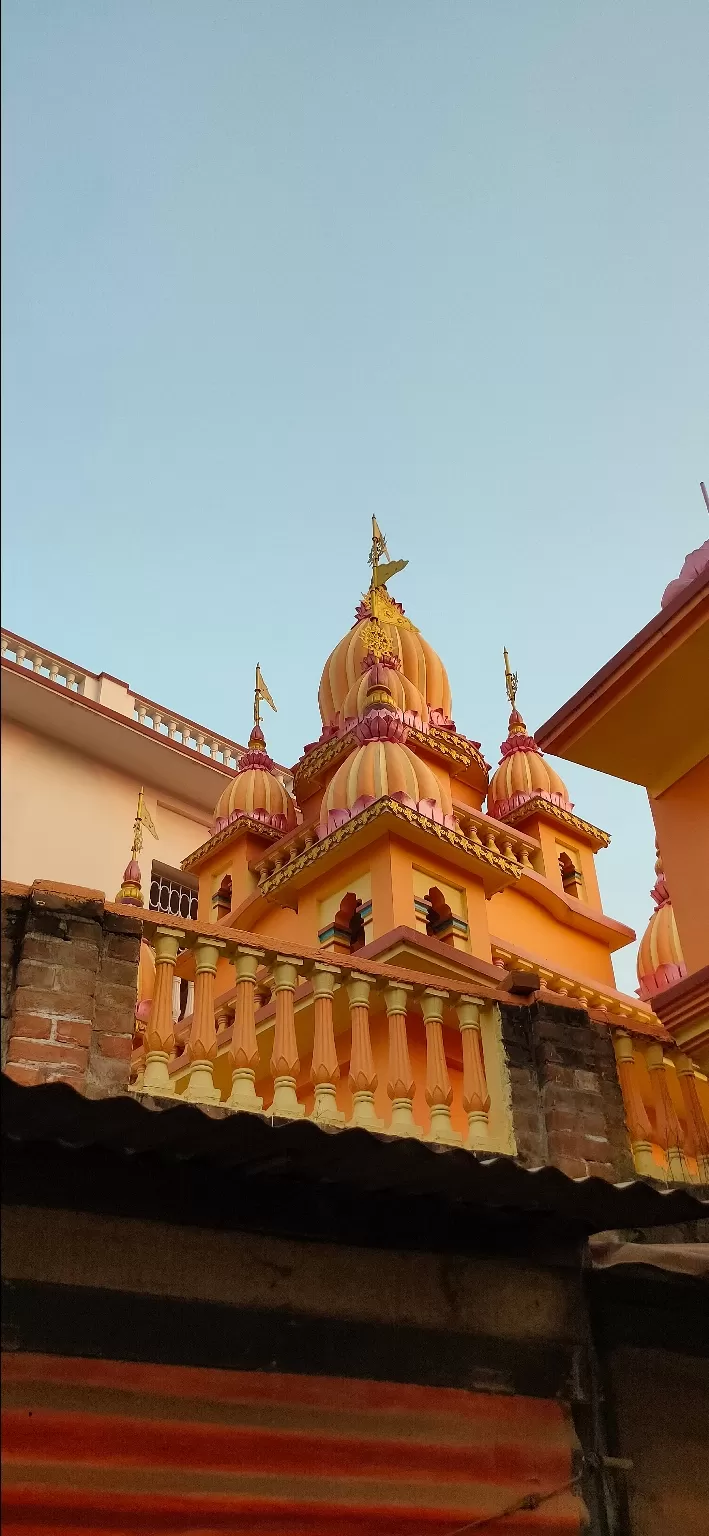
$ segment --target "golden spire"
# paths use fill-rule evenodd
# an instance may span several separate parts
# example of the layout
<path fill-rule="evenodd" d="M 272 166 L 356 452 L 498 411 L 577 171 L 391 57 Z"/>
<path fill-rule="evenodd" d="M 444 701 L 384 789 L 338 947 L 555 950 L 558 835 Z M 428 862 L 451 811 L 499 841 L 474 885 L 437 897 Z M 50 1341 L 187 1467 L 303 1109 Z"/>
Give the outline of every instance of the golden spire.
<path fill-rule="evenodd" d="M 133 837 L 130 861 L 124 872 L 123 880 L 115 901 L 143 907 L 143 899 L 141 885 L 141 872 L 137 862 L 137 857 L 143 846 L 143 826 L 147 827 L 152 836 L 157 840 L 158 834 L 144 800 L 144 787 L 141 786 L 138 796 L 136 815 L 133 828 Z"/>
<path fill-rule="evenodd" d="M 514 711 L 518 685 L 518 678 L 517 674 L 511 671 L 507 649 L 504 647 L 503 652 L 505 668 L 505 683 L 507 696 L 512 710 Z"/>
<path fill-rule="evenodd" d="M 384 586 L 389 579 L 407 566 L 408 560 L 389 561 L 386 540 L 378 525 L 376 518 L 372 515 L 372 544 L 369 556 L 369 563 L 372 568 L 372 576 L 370 584 L 370 594 Z M 387 563 L 383 565 L 379 563 L 383 555 L 387 557 Z"/>
<path fill-rule="evenodd" d="M 260 727 L 260 713 L 261 701 L 265 702 L 271 707 L 274 712 L 277 712 L 277 708 L 267 687 L 261 673 L 260 665 L 258 663 L 256 667 L 254 702 L 254 727 Z"/>

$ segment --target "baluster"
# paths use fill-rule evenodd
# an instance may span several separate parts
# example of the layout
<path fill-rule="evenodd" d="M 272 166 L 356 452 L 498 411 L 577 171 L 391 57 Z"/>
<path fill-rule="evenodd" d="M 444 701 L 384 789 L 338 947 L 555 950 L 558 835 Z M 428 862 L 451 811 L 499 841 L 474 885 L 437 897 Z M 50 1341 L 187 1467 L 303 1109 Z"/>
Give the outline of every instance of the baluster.
<path fill-rule="evenodd" d="M 426 1101 L 429 1106 L 431 1121 L 428 1140 L 455 1146 L 462 1144 L 462 1136 L 452 1128 L 450 1110 L 452 1093 L 445 1056 L 443 1037 L 443 1005 L 449 995 L 445 992 L 427 988 L 421 998 L 421 1007 L 425 1024 L 427 1048 Z"/>
<path fill-rule="evenodd" d="M 179 948 L 186 935 L 171 928 L 157 928 L 154 941 L 156 969 L 152 1006 L 145 1033 L 145 1072 L 142 1091 L 155 1095 L 170 1096 L 176 1092 L 168 1070 L 168 1062 L 175 1043 L 172 1010 L 172 992 L 173 974 Z"/>
<path fill-rule="evenodd" d="M 699 1180 L 703 1183 L 709 1183 L 709 1128 L 699 1096 L 696 1081 L 696 1070 L 692 1061 L 685 1054 L 681 1053 L 675 1058 L 678 1078 L 684 1102 L 689 1132 L 697 1162 L 697 1172 Z"/>
<path fill-rule="evenodd" d="M 273 1052 L 270 1065 L 274 1080 L 274 1094 L 269 1113 L 274 1116 L 298 1119 L 304 1115 L 306 1107 L 298 1101 L 296 1093 L 296 1078 L 300 1068 L 294 1016 L 294 994 L 297 977 L 297 968 L 302 966 L 302 961 L 278 955 L 274 969 L 275 1021 Z"/>
<path fill-rule="evenodd" d="M 341 1126 L 345 1124 L 345 1115 L 337 1109 L 335 1084 L 340 1075 L 335 1043 L 333 1019 L 333 1000 L 336 983 L 341 974 L 339 968 L 316 963 L 312 976 L 314 1004 L 314 1034 L 311 1079 L 314 1085 L 314 1105 L 311 1116 L 312 1120 L 322 1125 Z"/>
<path fill-rule="evenodd" d="M 176 738 L 177 730 L 177 722 L 174 718 L 170 718 L 168 725 L 168 737 L 173 740 Z"/>
<path fill-rule="evenodd" d="M 625 1121 L 629 1136 L 636 1171 L 643 1177 L 658 1177 L 658 1168 L 652 1154 L 652 1131 L 638 1081 L 633 1038 L 625 1032 L 615 1030 L 613 1038 L 618 1073 L 625 1110 Z"/>
<path fill-rule="evenodd" d="M 32 663 L 33 671 L 36 673 L 40 672 L 43 664 L 43 658 L 41 653 L 33 653 L 32 658 Z"/>
<path fill-rule="evenodd" d="M 157 733 L 161 733 L 161 728 L 163 721 L 163 717 L 158 711 L 154 711 L 153 716 L 153 728 Z"/>
<path fill-rule="evenodd" d="M 400 1136 L 421 1138 L 424 1130 L 414 1121 L 412 1103 L 415 1091 L 415 1084 L 410 1062 L 407 1034 L 407 996 L 414 989 L 409 985 L 402 984 L 386 987 L 385 998 L 389 1028 L 389 1077 L 387 1092 L 392 1104 L 391 1131 Z"/>
<path fill-rule="evenodd" d="M 27 655 L 26 647 L 22 646 L 17 646 L 15 652 L 16 662 L 19 666 L 23 664 Z"/>
<path fill-rule="evenodd" d="M 350 1127 L 358 1126 L 373 1130 L 384 1129 L 384 1123 L 376 1115 L 374 1105 L 374 1093 L 378 1081 L 374 1068 L 370 1034 L 369 1005 L 370 977 L 352 971 L 347 987 L 350 1010 L 351 1036 L 351 1050 L 349 1084 L 353 1097 L 353 1109 Z"/>
<path fill-rule="evenodd" d="M 137 717 L 138 721 L 143 726 L 145 722 L 146 712 L 146 707 L 143 703 L 137 706 Z"/>
<path fill-rule="evenodd" d="M 0 650 L 3 657 L 8 653 L 9 648 L 7 638 L 2 634 L 0 645 Z"/>
<path fill-rule="evenodd" d="M 205 738 L 202 732 L 195 732 L 194 738 L 196 745 L 196 749 L 201 755 L 205 744 Z"/>
<path fill-rule="evenodd" d="M 232 1046 L 228 1061 L 232 1071 L 232 1089 L 227 1103 L 232 1109 L 259 1113 L 263 1108 L 263 1099 L 255 1093 L 255 1074 L 259 1061 L 255 1024 L 255 980 L 259 964 L 264 958 L 263 952 L 256 949 L 239 948 L 236 961 L 236 994 Z"/>
<path fill-rule="evenodd" d="M 53 661 L 50 666 L 49 675 L 51 681 L 57 682 L 59 670 L 59 666 L 57 662 Z"/>
<path fill-rule="evenodd" d="M 221 1102 L 221 1091 L 213 1085 L 213 1074 L 217 1051 L 214 1009 L 215 980 L 220 950 L 225 947 L 224 941 L 210 941 L 198 939 L 195 948 L 195 977 L 193 1017 L 186 1055 L 191 1065 L 190 1079 L 184 1094 L 185 1101 L 210 1104 Z"/>
<path fill-rule="evenodd" d="M 72 671 L 67 671 L 66 676 L 66 685 L 67 689 L 72 690 L 76 681 L 76 674 Z"/>
<path fill-rule="evenodd" d="M 461 1036 L 463 1058 L 463 1107 L 468 1116 L 469 1132 L 465 1145 L 470 1149 L 486 1148 L 488 1144 L 488 1116 L 490 1101 L 487 1085 L 482 1041 L 480 1012 L 485 1006 L 484 999 L 464 996 L 458 1001 L 457 1010 Z"/>
<path fill-rule="evenodd" d="M 669 1179 L 683 1183 L 687 1177 L 683 1154 L 683 1136 L 671 1097 L 667 1076 L 667 1067 L 662 1046 L 659 1042 L 653 1042 L 646 1048 L 646 1061 L 651 1081 L 656 1117 L 659 1144 L 667 1154 Z"/>

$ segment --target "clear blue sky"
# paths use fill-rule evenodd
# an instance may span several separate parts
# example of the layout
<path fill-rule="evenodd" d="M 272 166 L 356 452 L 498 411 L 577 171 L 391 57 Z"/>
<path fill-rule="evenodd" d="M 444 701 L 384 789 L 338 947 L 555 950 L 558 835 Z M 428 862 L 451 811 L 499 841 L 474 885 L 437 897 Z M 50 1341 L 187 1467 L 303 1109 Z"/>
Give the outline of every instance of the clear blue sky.
<path fill-rule="evenodd" d="M 507 719 L 500 653 L 506 643 L 520 676 L 520 704 L 530 725 L 541 722 L 657 610 L 662 589 L 709 530 L 697 482 L 709 477 L 707 0 L 96 0 L 6 0 L 4 7 L 4 623 L 89 668 L 113 672 L 146 694 L 241 740 L 248 730 L 254 661 L 259 660 L 280 712 L 267 720 L 271 750 L 288 763 L 318 731 L 316 696 L 321 666 L 366 585 L 370 514 L 377 514 L 394 555 L 411 560 L 395 591 L 449 666 L 457 724 L 496 762 Z M 649 914 L 654 842 L 643 791 L 570 766 L 565 772 L 578 810 L 615 836 L 599 863 L 606 909 L 642 929 Z M 620 983 L 634 986 L 632 952 L 618 958 Z"/>

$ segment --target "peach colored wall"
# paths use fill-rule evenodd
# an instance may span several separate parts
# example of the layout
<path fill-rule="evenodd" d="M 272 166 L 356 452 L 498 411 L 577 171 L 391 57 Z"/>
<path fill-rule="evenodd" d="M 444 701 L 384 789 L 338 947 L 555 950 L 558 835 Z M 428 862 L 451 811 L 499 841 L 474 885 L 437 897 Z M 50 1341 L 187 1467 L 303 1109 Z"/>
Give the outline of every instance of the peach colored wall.
<path fill-rule="evenodd" d="M 590 936 L 559 924 L 550 913 L 519 891 L 509 887 L 491 898 L 489 905 L 489 927 L 493 936 L 512 945 L 516 944 L 539 958 L 540 963 L 574 972 L 615 987 L 615 982 L 611 957 L 604 945 Z"/>
<path fill-rule="evenodd" d="M 48 738 L 37 735 L 12 720 L 2 720 L 2 878 L 29 884 L 38 877 L 100 889 L 112 900 L 118 890 L 130 853 L 139 784 L 132 778 Z M 150 870 L 153 858 L 174 867 L 208 835 L 198 813 L 182 815 L 158 805 L 159 791 L 146 783 L 145 798 L 160 838 L 156 843 L 147 832 L 141 861 L 144 897 L 148 899 Z"/>
<path fill-rule="evenodd" d="M 709 757 L 701 762 L 656 798 L 650 797 L 650 804 L 685 961 L 689 974 L 709 964 Z"/>

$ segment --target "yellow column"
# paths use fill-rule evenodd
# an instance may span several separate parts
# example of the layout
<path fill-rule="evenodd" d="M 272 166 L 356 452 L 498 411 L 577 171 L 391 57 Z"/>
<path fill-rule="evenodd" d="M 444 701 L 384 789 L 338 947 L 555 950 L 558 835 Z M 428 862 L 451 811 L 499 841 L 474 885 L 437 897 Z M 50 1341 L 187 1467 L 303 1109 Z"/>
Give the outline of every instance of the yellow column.
<path fill-rule="evenodd" d="M 421 1006 L 426 1030 L 427 1052 L 426 1101 L 429 1106 L 431 1121 L 428 1139 L 439 1143 L 457 1146 L 462 1144 L 462 1136 L 454 1130 L 451 1123 L 450 1108 L 452 1093 L 445 1057 L 443 1038 L 443 1006 L 449 994 L 435 989 L 426 989 L 421 998 Z"/>
<path fill-rule="evenodd" d="M 490 1101 L 487 1085 L 482 1042 L 480 1014 L 485 1005 L 484 999 L 465 996 L 459 999 L 457 1011 L 461 1035 L 463 1059 L 463 1107 L 468 1116 L 469 1132 L 465 1145 L 471 1150 L 484 1149 L 488 1146 L 488 1116 Z"/>
<path fill-rule="evenodd" d="M 681 1053 L 676 1056 L 675 1061 L 678 1078 L 683 1097 L 689 1130 L 697 1163 L 697 1175 L 700 1182 L 709 1184 L 709 1130 L 696 1085 L 696 1070 L 693 1062 L 685 1055 Z"/>
<path fill-rule="evenodd" d="M 613 1039 L 618 1073 L 624 1104 L 626 1122 L 636 1171 L 643 1177 L 657 1177 L 659 1171 L 652 1154 L 652 1131 L 638 1082 L 633 1038 L 624 1031 L 614 1031 Z"/>
<path fill-rule="evenodd" d="M 273 1051 L 270 1064 L 274 1080 L 274 1096 L 269 1112 L 272 1116 L 297 1119 L 304 1116 L 305 1106 L 298 1101 L 296 1093 L 296 1078 L 300 1068 L 294 1016 L 294 994 L 297 978 L 297 969 L 303 962 L 278 955 L 274 969 L 275 1023 Z"/>
<path fill-rule="evenodd" d="M 255 981 L 259 963 L 264 957 L 263 952 L 256 949 L 239 948 L 236 961 L 236 993 L 232 1045 L 228 1060 L 232 1071 L 232 1089 L 227 1103 L 230 1108 L 247 1112 L 260 1112 L 263 1108 L 263 1099 L 255 1093 L 255 1074 L 259 1059 L 255 1025 Z"/>
<path fill-rule="evenodd" d="M 657 1124 L 659 1145 L 667 1152 L 669 1179 L 678 1182 L 686 1182 L 687 1172 L 683 1152 L 683 1139 L 680 1125 L 672 1101 L 667 1078 L 667 1069 L 662 1046 L 659 1042 L 653 1042 L 646 1048 L 646 1063 L 650 1074 Z"/>
<path fill-rule="evenodd" d="M 345 1125 L 345 1115 L 337 1109 L 335 1084 L 340 1075 L 334 1036 L 333 1013 L 333 997 L 340 971 L 338 967 L 316 963 L 312 978 L 314 1005 L 314 1034 L 311 1077 L 314 1087 L 314 1105 L 310 1119 L 319 1124 L 339 1127 Z"/>
<path fill-rule="evenodd" d="M 217 1051 L 214 1002 L 215 982 L 219 953 L 225 946 L 224 941 L 210 941 L 199 938 L 195 946 L 195 986 L 192 1024 L 186 1053 L 192 1064 L 189 1082 L 183 1097 L 188 1102 L 211 1104 L 221 1102 L 221 1091 L 214 1087 L 213 1074 Z"/>
<path fill-rule="evenodd" d="M 142 1088 L 143 1092 L 161 1096 L 171 1096 L 176 1092 L 168 1070 L 168 1063 L 175 1044 L 172 1002 L 172 982 L 178 950 L 185 937 L 184 933 L 166 927 L 156 929 L 154 942 L 156 965 L 155 981 L 151 1010 L 145 1033 L 145 1073 Z"/>
<path fill-rule="evenodd" d="M 378 1130 L 384 1129 L 384 1123 L 376 1115 L 374 1105 L 374 1093 L 378 1081 L 374 1068 L 371 1044 L 369 1014 L 369 995 L 371 982 L 368 976 L 352 972 L 347 986 L 350 1008 L 351 1034 L 351 1050 L 349 1084 L 353 1097 L 353 1111 L 350 1126 Z"/>
<path fill-rule="evenodd" d="M 392 1104 L 391 1132 L 400 1136 L 420 1138 L 423 1134 L 422 1128 L 414 1121 L 412 1103 L 415 1091 L 415 1085 L 409 1057 L 407 1034 L 407 996 L 414 989 L 409 985 L 402 984 L 388 987 L 384 993 L 389 1027 L 389 1076 L 387 1092 Z"/>

